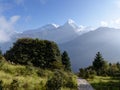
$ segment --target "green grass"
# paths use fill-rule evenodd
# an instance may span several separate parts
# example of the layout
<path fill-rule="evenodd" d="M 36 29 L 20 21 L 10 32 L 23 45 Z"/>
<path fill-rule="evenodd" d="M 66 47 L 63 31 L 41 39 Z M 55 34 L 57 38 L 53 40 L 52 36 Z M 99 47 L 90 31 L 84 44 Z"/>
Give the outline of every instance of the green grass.
<path fill-rule="evenodd" d="M 97 90 L 120 90 L 120 78 L 118 77 L 104 77 L 100 76 L 96 76 L 92 79 L 88 79 L 88 82 Z"/>
<path fill-rule="evenodd" d="M 54 71 L 49 70 L 45 70 L 31 66 L 27 66 L 19 65 L 12 64 L 8 62 L 3 58 L 0 61 L 0 80 L 2 81 L 2 85 L 0 85 L 1 86 L 3 86 L 4 90 L 13 90 L 12 87 L 16 87 L 17 89 L 14 90 L 45 90 L 45 86 L 48 79 L 49 78 L 53 76 L 54 72 Z M 72 76 L 73 82 L 74 80 L 75 84 L 77 83 L 76 78 L 76 76 L 71 73 L 66 72 L 64 71 L 60 71 L 67 77 Z M 71 89 L 67 87 L 62 87 L 62 89 L 60 90 L 77 90 L 75 89 Z"/>

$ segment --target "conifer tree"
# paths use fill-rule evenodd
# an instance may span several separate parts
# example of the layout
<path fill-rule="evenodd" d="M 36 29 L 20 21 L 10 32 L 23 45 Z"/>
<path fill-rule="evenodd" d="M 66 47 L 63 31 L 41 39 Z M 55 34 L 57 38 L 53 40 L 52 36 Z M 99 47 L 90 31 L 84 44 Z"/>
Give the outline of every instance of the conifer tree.
<path fill-rule="evenodd" d="M 62 55 L 62 63 L 65 67 L 65 70 L 70 71 L 71 71 L 71 66 L 70 59 L 67 52 L 65 50 Z"/>
<path fill-rule="evenodd" d="M 98 74 L 100 75 L 103 71 L 106 71 L 107 67 L 107 63 L 102 56 L 100 52 L 98 52 L 95 57 L 94 61 L 93 62 L 93 68 L 97 73 Z"/>

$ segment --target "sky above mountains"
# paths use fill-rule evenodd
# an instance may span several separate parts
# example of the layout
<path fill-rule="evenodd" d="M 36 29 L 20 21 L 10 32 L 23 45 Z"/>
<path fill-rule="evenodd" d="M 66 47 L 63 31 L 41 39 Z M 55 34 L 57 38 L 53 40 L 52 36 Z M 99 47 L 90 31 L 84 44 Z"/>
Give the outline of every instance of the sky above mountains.
<path fill-rule="evenodd" d="M 0 0 L 0 33 L 5 34 L 7 34 L 3 31 L 7 31 L 9 34 L 9 32 L 14 30 L 19 32 L 30 29 L 37 28 L 46 24 L 53 23 L 59 24 L 60 25 L 64 24 L 67 20 L 71 18 L 72 19 L 79 25 L 86 26 L 91 26 L 96 27 L 103 26 L 116 27 L 120 27 L 120 0 Z"/>

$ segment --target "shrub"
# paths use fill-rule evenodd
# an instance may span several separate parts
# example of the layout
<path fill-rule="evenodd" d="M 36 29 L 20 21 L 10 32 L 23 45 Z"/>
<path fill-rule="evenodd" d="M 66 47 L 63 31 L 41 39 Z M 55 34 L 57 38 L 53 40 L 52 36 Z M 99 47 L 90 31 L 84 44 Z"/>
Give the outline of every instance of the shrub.
<path fill-rule="evenodd" d="M 0 90 L 4 89 L 3 88 L 3 84 L 2 86 L 3 82 L 4 81 L 0 80 Z"/>
<path fill-rule="evenodd" d="M 63 82 L 62 77 L 60 72 L 55 72 L 52 78 L 49 79 L 46 84 L 46 90 L 60 90 L 62 86 Z"/>
<path fill-rule="evenodd" d="M 17 80 L 13 80 L 10 85 L 10 90 L 18 90 L 19 88 L 19 84 Z"/>
<path fill-rule="evenodd" d="M 69 88 L 76 88 L 77 86 L 77 85 L 74 80 L 72 76 L 69 76 L 68 80 L 67 81 L 65 86 Z"/>

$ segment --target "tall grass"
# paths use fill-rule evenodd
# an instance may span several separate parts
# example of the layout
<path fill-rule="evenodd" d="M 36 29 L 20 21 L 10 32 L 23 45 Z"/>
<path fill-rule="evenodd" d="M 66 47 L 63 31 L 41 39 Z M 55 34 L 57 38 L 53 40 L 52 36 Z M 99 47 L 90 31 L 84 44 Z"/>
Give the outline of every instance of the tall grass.
<path fill-rule="evenodd" d="M 54 69 L 53 71 L 49 70 L 45 70 L 31 66 L 25 66 L 13 64 L 9 62 L 8 62 L 3 58 L 1 59 L 0 60 L 0 81 L 2 81 L 1 85 L 0 86 L 1 88 L 2 86 L 3 90 L 45 90 L 46 88 L 45 86 L 48 79 L 53 76 L 54 72 Z M 71 81 L 72 80 L 75 85 L 76 83 L 76 76 L 75 76 L 71 73 L 62 71 L 60 72 L 64 72 L 61 74 L 64 74 L 66 79 L 65 78 L 65 83 L 68 83 L 68 88 L 67 85 L 63 85 L 62 89 L 60 90 L 76 90 L 76 88 L 70 89 L 69 87 L 69 83 L 73 83 L 69 81 Z M 71 79 L 69 78 L 70 76 L 71 78 Z"/>
<path fill-rule="evenodd" d="M 96 90 L 120 90 L 120 78 L 118 77 L 109 77 L 105 76 L 107 77 L 100 76 L 96 76 L 92 79 L 88 79 L 88 80 L 91 84 Z"/>

